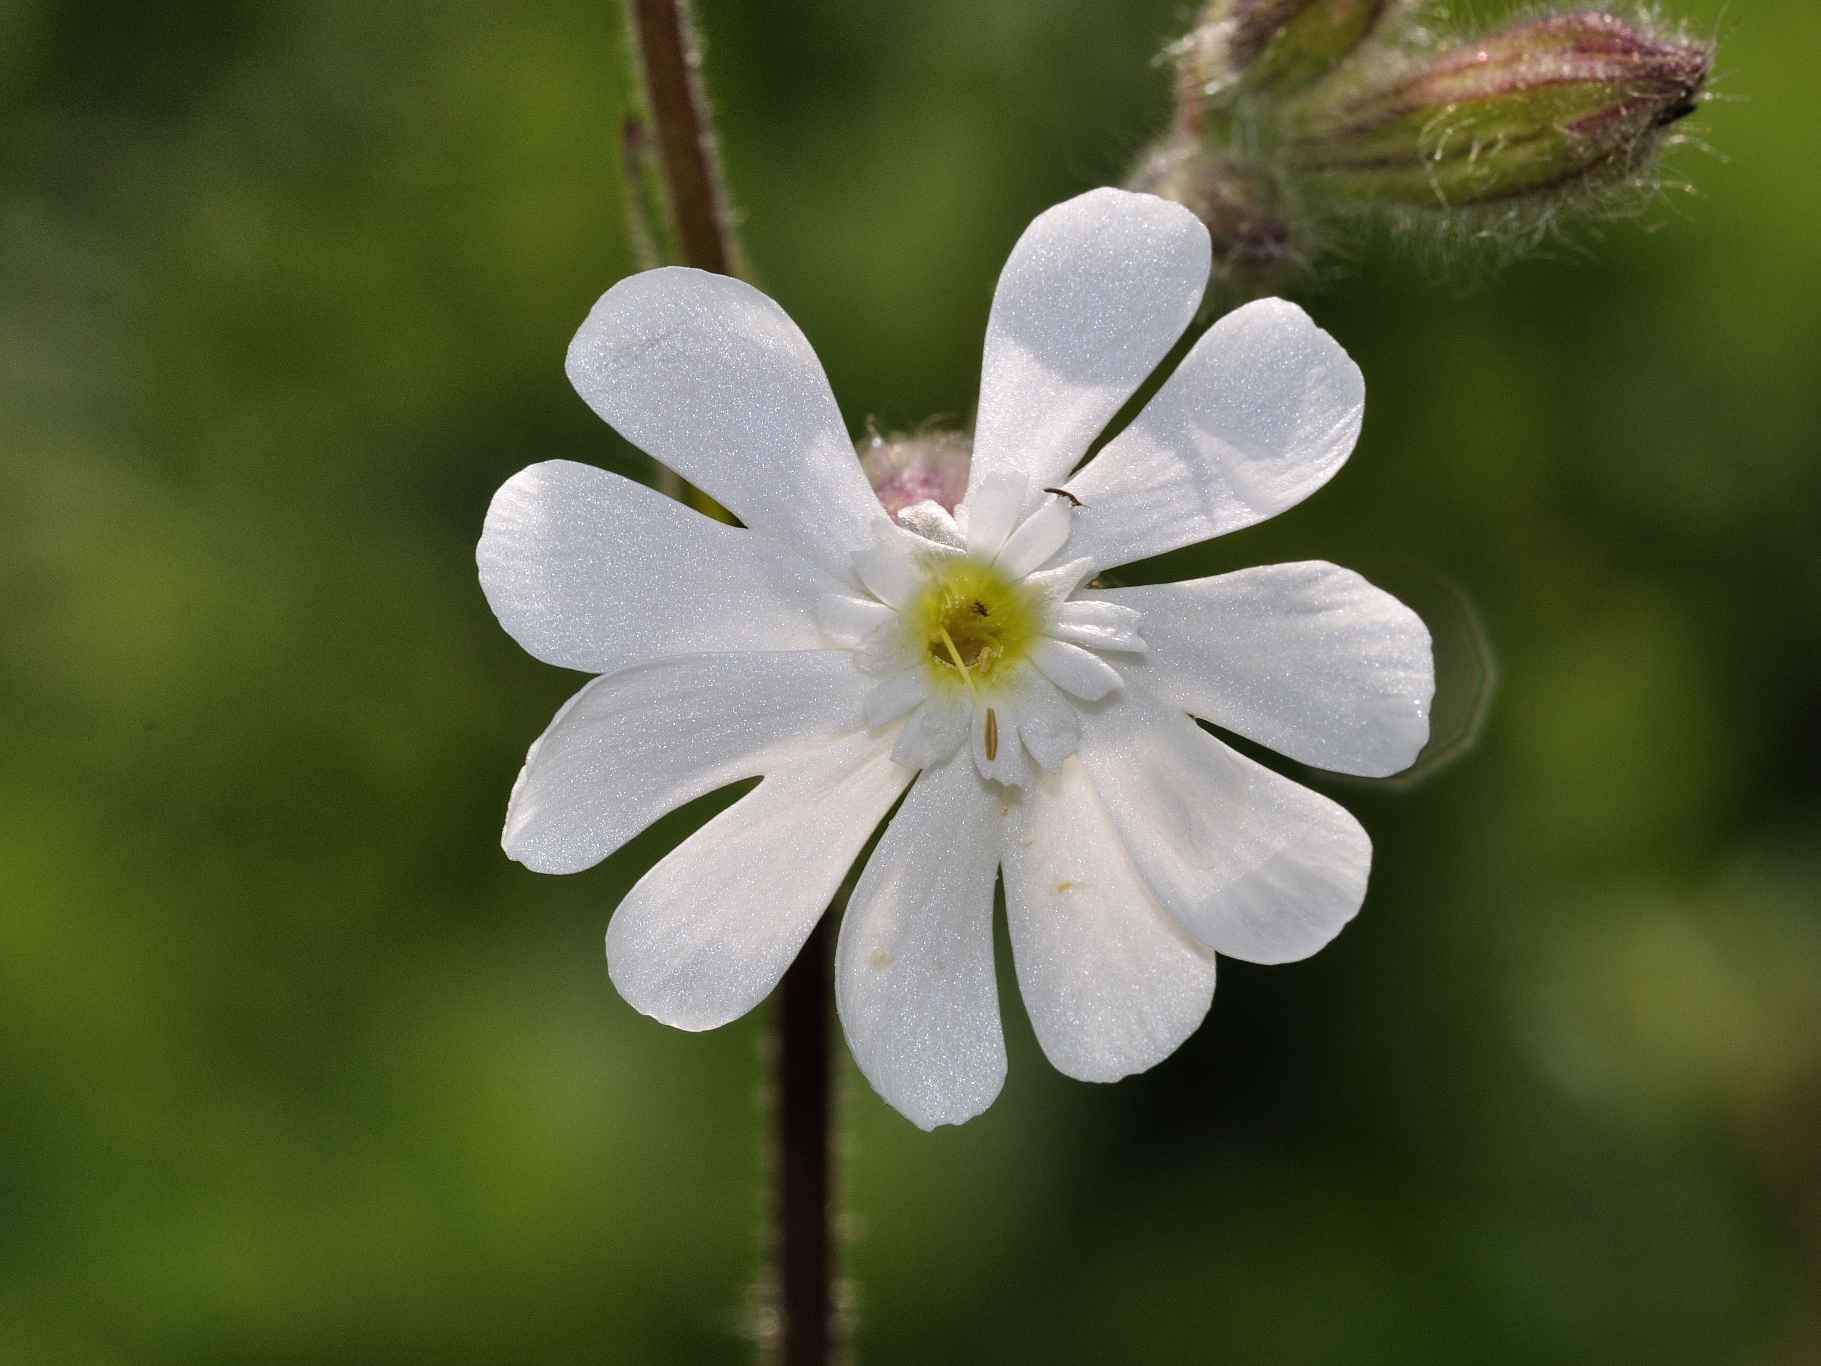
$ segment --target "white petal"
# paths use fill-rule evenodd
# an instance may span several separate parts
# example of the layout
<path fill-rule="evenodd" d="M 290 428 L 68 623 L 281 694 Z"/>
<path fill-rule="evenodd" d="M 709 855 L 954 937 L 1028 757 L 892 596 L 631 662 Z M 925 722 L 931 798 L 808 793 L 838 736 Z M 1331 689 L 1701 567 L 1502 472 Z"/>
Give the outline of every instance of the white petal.
<path fill-rule="evenodd" d="M 664 813 L 719 787 L 766 772 L 778 749 L 809 736 L 834 737 L 861 725 L 861 701 L 872 681 L 855 668 L 848 650 L 685 656 L 636 667 L 594 680 L 572 698 L 529 752 L 509 804 L 502 844 L 509 856 L 538 872 L 575 872 L 597 863 Z"/>
<path fill-rule="evenodd" d="M 922 589 L 925 577 L 920 567 L 915 538 L 913 534 L 887 524 L 875 537 L 873 543 L 851 556 L 852 568 L 868 590 L 884 603 L 899 609 L 908 606 Z M 933 543 L 921 542 L 933 549 Z"/>
<path fill-rule="evenodd" d="M 1045 637 L 1039 640 L 1031 649 L 1031 663 L 1059 688 L 1086 701 L 1098 701 L 1120 686 L 1121 677 L 1118 671 L 1090 651 L 1069 643 Z"/>
<path fill-rule="evenodd" d="M 1075 1079 L 1106 1082 L 1146 1070 L 1168 1056 L 1199 1026 L 1210 1006 L 1215 984 L 1215 954 L 1194 944 L 1158 906 L 1135 871 L 1078 759 L 1041 778 L 1012 801 L 1005 832 L 1004 883 L 1012 950 L 1020 990 L 1040 1044 L 1054 1067 Z"/>
<path fill-rule="evenodd" d="M 906 670 L 888 677 L 867 692 L 863 705 L 863 718 L 867 726 L 876 728 L 900 717 L 923 701 L 929 694 L 927 672 L 920 668 Z"/>
<path fill-rule="evenodd" d="M 914 533 L 938 544 L 957 549 L 965 548 L 965 538 L 953 516 L 940 503 L 926 500 L 908 506 L 900 510 L 897 517 L 899 524 Z"/>
<path fill-rule="evenodd" d="M 1026 664 L 982 693 L 975 708 L 972 731 L 975 762 L 982 775 L 1013 786 L 1027 782 L 1034 777 L 1025 754 L 1047 769 L 1058 765 L 1078 748 L 1079 720 L 1074 703 L 1036 669 Z M 984 709 L 989 704 L 994 710 L 997 741 L 994 760 L 985 759 Z"/>
<path fill-rule="evenodd" d="M 1110 591 L 1105 600 L 1139 609 L 1151 650 L 1144 674 L 1155 692 L 1183 709 L 1307 764 L 1363 776 L 1386 776 L 1411 765 L 1427 740 L 1434 675 L 1430 633 L 1414 612 L 1355 573 L 1322 561 L 1264 566 L 1201 580 Z"/>
<path fill-rule="evenodd" d="M 1208 234 L 1193 214 L 1168 200 L 1100 188 L 1050 209 L 1033 221 L 1015 246 L 999 278 L 988 324 L 968 498 L 993 474 L 1012 469 L 1028 476 L 1031 500 L 1042 485 L 1059 483 L 1188 326 L 1198 305 L 1211 267 Z"/>
<path fill-rule="evenodd" d="M 1337 804 L 1248 760 L 1205 733 L 1177 708 L 1130 687 L 1120 703 L 1085 717 L 1081 757 L 1130 857 L 1155 897 L 1196 939 L 1220 953 L 1253 962 L 1276 963 L 1305 958 L 1329 942 L 1358 910 L 1365 893 L 1371 845 L 1361 826 Z"/>
<path fill-rule="evenodd" d="M 1076 707 L 1059 689 L 1032 669 L 1027 681 L 1019 728 L 1020 737 L 1035 760 L 1047 770 L 1057 767 L 1078 749 L 1080 737 L 1080 716 Z"/>
<path fill-rule="evenodd" d="M 1033 770 L 1028 756 L 1018 737 L 1023 711 L 1014 695 L 1002 690 L 989 698 L 981 698 L 974 707 L 970 732 L 973 761 L 981 776 L 1006 785 L 1017 786 L 1029 781 Z M 992 755 L 988 755 L 988 738 L 992 741 Z"/>
<path fill-rule="evenodd" d="M 1029 486 L 1028 476 L 1018 470 L 1002 470 L 971 484 L 967 499 L 958 509 L 957 524 L 963 530 L 967 549 L 980 560 L 993 561 L 1022 516 Z"/>
<path fill-rule="evenodd" d="M 1066 500 L 1052 496 L 1038 506 L 1008 538 L 998 556 L 998 567 L 1012 579 L 1022 578 L 1049 560 L 1068 541 L 1070 526 L 1070 506 Z"/>
<path fill-rule="evenodd" d="M 966 697 L 944 692 L 932 692 L 912 715 L 901 732 L 893 754 L 894 761 L 910 769 L 920 769 L 940 763 L 953 755 L 967 736 L 973 708 Z"/>
<path fill-rule="evenodd" d="M 817 598 L 815 610 L 816 625 L 827 639 L 837 643 L 856 643 L 865 639 L 880 627 L 893 620 L 895 615 L 891 608 L 873 598 L 861 598 L 839 593 L 824 593 Z"/>
<path fill-rule="evenodd" d="M 865 867 L 842 921 L 836 955 L 837 1007 L 857 1065 L 880 1096 L 921 1128 L 963 1122 L 987 1108 L 1001 1088 L 1007 1066 L 993 970 L 993 888 L 1000 847 L 1001 800 L 966 761 L 926 770 L 912 788 Z"/>
<path fill-rule="evenodd" d="M 1042 621 L 1048 622 L 1055 620 L 1064 603 L 1080 584 L 1092 574 L 1094 566 L 1091 560 L 1082 558 L 1068 561 L 1049 569 L 1030 574 L 1023 581 L 1023 586 L 1030 599 L 1032 607 Z"/>
<path fill-rule="evenodd" d="M 1058 639 L 1093 649 L 1143 654 L 1148 646 L 1140 632 L 1141 612 L 1103 600 L 1074 599 L 1064 603 L 1055 615 L 1055 620 L 1046 633 Z"/>
<path fill-rule="evenodd" d="M 1294 304 L 1266 298 L 1223 316 L 1196 344 L 1180 366 L 1131 424 L 1072 479 L 1071 487 L 1086 504 L 1075 519 L 1070 553 L 1088 556 L 1102 568 L 1130 562 L 1246 527 L 1295 505 L 1324 484 L 1343 464 L 1358 437 L 1365 392 L 1359 370 L 1341 347 Z"/>
<path fill-rule="evenodd" d="M 752 791 L 703 826 L 651 869 L 621 902 L 606 933 L 609 974 L 623 997 L 639 1011 L 674 1027 L 695 1030 L 717 1027 L 750 1011 L 771 991 L 834 896 L 861 849 L 912 775 L 889 759 L 887 742 L 859 733 L 789 755 Z"/>
<path fill-rule="evenodd" d="M 803 610 L 829 582 L 809 559 L 757 533 L 718 523 L 659 493 L 603 470 L 569 461 L 551 461 L 527 467 L 508 480 L 492 499 L 476 554 L 482 588 L 501 625 L 530 653 L 548 663 L 602 674 L 665 656 L 708 651 L 807 649 L 821 645 Z"/>
<path fill-rule="evenodd" d="M 868 544 L 874 526 L 888 521 L 860 468 L 819 361 L 799 329 L 773 301 L 740 280 L 673 266 L 622 279 L 600 298 L 570 345 L 565 368 L 577 392 L 621 435 L 714 497 L 750 526 L 800 550 L 844 580 L 850 554 Z"/>
<path fill-rule="evenodd" d="M 893 612 L 887 620 L 869 634 L 854 653 L 856 666 L 870 674 L 880 675 L 900 673 L 919 666 L 921 661 L 906 635 L 903 620 Z"/>

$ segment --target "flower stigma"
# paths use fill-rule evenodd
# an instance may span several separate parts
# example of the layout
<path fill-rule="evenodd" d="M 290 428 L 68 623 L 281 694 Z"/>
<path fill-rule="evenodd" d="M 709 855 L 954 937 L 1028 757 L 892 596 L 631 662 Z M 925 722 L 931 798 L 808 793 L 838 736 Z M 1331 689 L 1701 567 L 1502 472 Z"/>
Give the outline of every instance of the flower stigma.
<path fill-rule="evenodd" d="M 905 614 L 906 627 L 934 682 L 945 688 L 962 688 L 971 694 L 989 686 L 1022 660 L 1040 634 L 1037 615 L 1026 591 L 991 566 L 971 559 L 959 559 L 935 566 L 924 589 Z"/>

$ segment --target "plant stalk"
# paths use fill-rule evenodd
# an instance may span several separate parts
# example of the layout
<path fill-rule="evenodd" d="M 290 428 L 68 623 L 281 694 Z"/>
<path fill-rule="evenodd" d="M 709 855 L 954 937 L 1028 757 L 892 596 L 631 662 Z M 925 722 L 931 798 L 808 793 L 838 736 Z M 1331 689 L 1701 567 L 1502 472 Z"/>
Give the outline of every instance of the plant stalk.
<path fill-rule="evenodd" d="M 630 14 L 645 102 L 655 129 L 682 263 L 720 274 L 738 273 L 739 253 L 727 216 L 710 113 L 700 69 L 700 55 L 687 0 L 630 0 Z"/>
<path fill-rule="evenodd" d="M 781 1366 L 830 1366 L 835 1354 L 831 1038 L 829 918 L 824 917 L 782 979 L 772 1010 L 771 1160 L 765 1166 L 775 1185 L 767 1200 L 777 1332 L 765 1335 Z M 635 237 L 683 264 L 722 274 L 744 274 L 744 258 L 732 228 L 717 161 L 712 122 L 688 0 L 628 0 L 641 108 L 626 121 L 622 145 L 635 217 Z M 656 133 L 659 175 L 647 178 L 643 136 L 647 123 Z M 688 500 L 681 480 L 659 465 L 660 488 Z M 647 200 L 654 196 L 666 222 L 654 222 Z M 643 195 L 652 179 L 661 187 L 655 196 Z"/>
<path fill-rule="evenodd" d="M 827 1366 L 834 1358 L 834 1256 L 830 1220 L 834 1202 L 831 1144 L 833 1109 L 830 1045 L 829 975 L 831 916 L 825 915 L 784 977 L 774 1009 L 775 1141 L 773 1208 L 777 1306 L 779 1321 L 777 1360 L 784 1366 Z"/>

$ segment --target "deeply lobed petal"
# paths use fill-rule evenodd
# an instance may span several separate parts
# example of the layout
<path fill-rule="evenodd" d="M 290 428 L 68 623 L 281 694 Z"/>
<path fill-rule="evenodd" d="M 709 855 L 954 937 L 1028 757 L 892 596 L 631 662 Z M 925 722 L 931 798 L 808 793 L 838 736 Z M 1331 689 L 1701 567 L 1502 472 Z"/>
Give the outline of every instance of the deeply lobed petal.
<path fill-rule="evenodd" d="M 1293 303 L 1265 298 L 1228 313 L 1201 337 L 1175 372 L 1131 423 L 1070 481 L 1082 503 L 1068 549 L 1071 556 L 1087 556 L 1098 569 L 1124 564 L 1240 529 L 1292 507 L 1324 484 L 1344 463 L 1359 435 L 1365 392 L 1359 370 L 1339 344 Z"/>
<path fill-rule="evenodd" d="M 832 741 L 812 741 L 784 755 L 758 786 L 699 829 L 650 870 L 618 906 L 605 937 L 610 976 L 623 997 L 639 1011 L 674 1027 L 696 1030 L 716 1027 L 746 1014 L 770 993 L 832 899 L 862 847 L 913 775 L 889 759 L 890 741 L 858 733 Z"/>
<path fill-rule="evenodd" d="M 993 970 L 992 892 L 1000 849 L 1000 799 L 966 762 L 953 762 L 923 771 L 868 861 L 843 917 L 836 953 L 836 991 L 839 1016 L 858 1067 L 881 1097 L 921 1128 L 964 1122 L 988 1107 L 1002 1086 L 1007 1065 Z"/>
<path fill-rule="evenodd" d="M 1262 964 L 1305 958 L 1327 944 L 1356 913 L 1365 895 L 1371 844 L 1356 820 L 1337 804 L 1250 761 L 1207 734 L 1176 707 L 1129 686 L 1120 704 L 1085 717 L 1081 757 L 1134 865 L 1157 900 L 1196 940 L 1221 953 Z"/>
<path fill-rule="evenodd" d="M 1124 605 L 1140 612 L 1150 652 L 1141 675 L 1158 694 L 1179 707 L 1309 765 L 1362 776 L 1383 777 L 1409 767 L 1427 741 L 1434 672 L 1430 634 L 1416 613 L 1357 574 L 1322 561 L 1259 567 L 1193 581 L 1115 590 L 1098 595 L 1094 605 Z"/>
<path fill-rule="evenodd" d="M 1119 409 L 1174 345 L 1194 316 L 1210 272 L 1211 250 L 1207 231 L 1191 212 L 1163 199 L 1103 187 L 1039 214 L 1018 240 L 999 278 L 987 327 L 968 499 L 990 478 L 1012 470 L 1026 477 L 1029 499 L 1067 474 Z"/>
<path fill-rule="evenodd" d="M 1211 1004 L 1215 983 L 1215 955 L 1193 943 L 1163 912 L 1137 874 L 1080 761 L 1072 759 L 1023 790 L 1009 805 L 1003 855 L 1005 900 L 1016 975 L 1029 1017 L 1046 1057 L 1061 1072 L 1081 1080 L 1108 1082 L 1150 1068 L 1174 1051 L 1201 1023 Z"/>
<path fill-rule="evenodd" d="M 807 737 L 832 737 L 861 726 L 862 697 L 873 684 L 843 649 L 793 652 L 686 656 L 654 662 L 593 680 L 569 701 L 532 747 L 512 792 L 502 842 L 509 856 L 538 872 L 567 873 L 591 867 L 666 812 L 721 786 L 765 773 L 779 751 Z"/>
<path fill-rule="evenodd" d="M 503 627 L 526 651 L 550 664 L 602 674 L 667 656 L 713 651 L 813 649 L 822 643 L 802 610 L 829 582 L 809 559 L 757 533 L 716 522 L 663 495 L 599 468 L 560 459 L 530 466 L 507 480 L 491 501 L 476 555 L 482 589 Z"/>
<path fill-rule="evenodd" d="M 669 267 L 637 273 L 618 282 L 599 299 L 570 344 L 565 369 L 581 398 L 624 437 L 714 497 L 749 526 L 803 551 L 839 580 L 846 581 L 850 554 L 868 545 L 875 526 L 888 523 L 861 470 L 820 363 L 803 334 L 776 303 L 740 280 L 688 268 Z"/>

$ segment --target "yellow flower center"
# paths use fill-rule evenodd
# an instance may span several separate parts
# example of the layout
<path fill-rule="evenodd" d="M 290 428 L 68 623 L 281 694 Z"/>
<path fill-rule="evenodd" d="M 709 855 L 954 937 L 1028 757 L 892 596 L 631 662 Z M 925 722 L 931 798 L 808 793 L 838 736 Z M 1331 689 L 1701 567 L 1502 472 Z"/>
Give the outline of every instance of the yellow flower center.
<path fill-rule="evenodd" d="M 1037 617 L 1026 592 L 992 567 L 961 558 L 937 566 L 919 597 L 905 614 L 906 627 L 923 653 L 933 681 L 941 685 L 971 690 L 992 682 L 1021 660 L 1039 634 Z"/>

